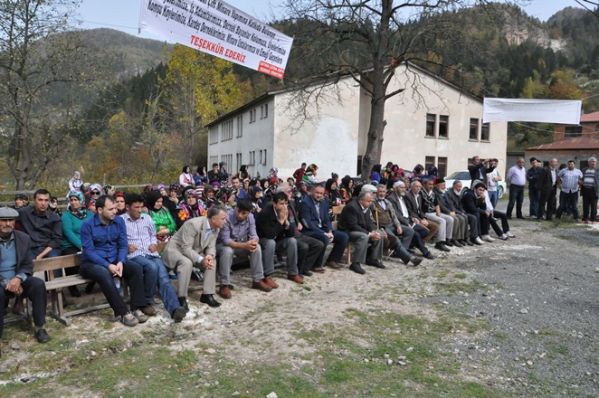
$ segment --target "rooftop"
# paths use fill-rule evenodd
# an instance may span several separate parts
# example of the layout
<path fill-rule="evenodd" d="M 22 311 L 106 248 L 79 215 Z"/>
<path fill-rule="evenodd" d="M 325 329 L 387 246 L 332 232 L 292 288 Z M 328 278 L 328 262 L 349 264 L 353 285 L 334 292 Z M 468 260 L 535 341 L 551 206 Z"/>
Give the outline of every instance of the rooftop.
<path fill-rule="evenodd" d="M 598 122 L 599 122 L 599 111 L 595 111 L 597 112 L 587 113 L 589 114 L 583 114 L 581 117 L 581 123 Z"/>
<path fill-rule="evenodd" d="M 578 150 L 595 149 L 599 149 L 599 138 L 595 137 L 587 136 L 582 136 L 580 137 L 570 138 L 563 140 L 557 141 L 550 143 L 540 145 L 533 147 L 527 148 L 527 150 L 544 150 L 548 151 L 555 150 Z"/>

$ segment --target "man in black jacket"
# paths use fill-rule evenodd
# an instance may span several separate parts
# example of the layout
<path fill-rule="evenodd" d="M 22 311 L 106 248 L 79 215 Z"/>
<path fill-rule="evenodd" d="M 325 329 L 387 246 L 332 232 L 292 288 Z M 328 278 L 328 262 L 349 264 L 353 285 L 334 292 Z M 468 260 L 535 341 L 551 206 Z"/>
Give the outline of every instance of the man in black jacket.
<path fill-rule="evenodd" d="M 548 165 L 545 166 L 540 174 L 538 184 L 540 191 L 540 202 L 539 206 L 538 219 L 542 219 L 543 215 L 545 215 L 547 220 L 551 220 L 556 210 L 556 201 L 558 176 L 558 160 L 554 158 L 549 161 Z"/>
<path fill-rule="evenodd" d="M 31 247 L 31 241 L 28 235 L 22 232 L 14 230 L 16 220 L 20 214 L 12 208 L 0 208 L 0 339 L 2 335 L 6 301 L 13 296 L 22 296 L 30 299 L 32 303 L 35 330 L 34 334 L 39 343 L 45 343 L 49 341 L 49 336 L 44 328 L 46 307 L 46 291 L 44 281 L 32 276 L 33 270 Z"/>
<path fill-rule="evenodd" d="M 479 219 L 478 215 L 471 214 L 465 211 L 461 199 L 463 183 L 459 180 L 454 180 L 452 188 L 446 191 L 443 198 L 447 208 L 466 217 L 469 225 L 469 241 L 474 244 L 479 245 L 484 244 L 480 237 L 479 224 Z"/>
<path fill-rule="evenodd" d="M 491 173 L 495 168 L 495 167 L 489 164 L 488 160 L 482 161 L 479 156 L 474 156 L 472 159 L 472 164 L 468 166 L 468 168 L 471 178 L 471 183 L 476 180 L 485 181 L 487 173 Z"/>
<path fill-rule="evenodd" d="M 299 284 L 304 284 L 303 277 L 299 275 L 298 262 L 298 248 L 296 239 L 294 237 L 295 231 L 289 220 L 288 197 L 284 192 L 278 192 L 273 196 L 273 200 L 264 207 L 256 216 L 256 227 L 263 254 L 264 269 L 274 269 L 274 260 L 276 251 L 285 250 L 287 257 L 287 265 L 288 279 Z"/>
<path fill-rule="evenodd" d="M 373 198 L 371 193 L 363 191 L 354 199 L 347 204 L 342 211 L 339 223 L 339 228 L 348 233 L 354 248 L 352 255 L 352 263 L 349 268 L 355 272 L 363 275 L 365 272 L 361 265 L 363 263 L 380 268 L 385 268 L 381 261 L 383 245 L 383 236 L 382 231 L 378 231 L 372 220 L 371 206 Z"/>

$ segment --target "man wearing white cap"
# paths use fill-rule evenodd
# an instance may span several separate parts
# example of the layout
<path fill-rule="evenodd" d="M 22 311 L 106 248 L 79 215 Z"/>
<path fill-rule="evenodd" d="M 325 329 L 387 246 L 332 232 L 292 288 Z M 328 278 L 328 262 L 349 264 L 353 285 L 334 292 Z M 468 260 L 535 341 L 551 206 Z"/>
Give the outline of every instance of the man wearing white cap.
<path fill-rule="evenodd" d="M 32 276 L 33 270 L 31 251 L 31 241 L 28 235 L 22 232 L 14 230 L 16 220 L 20 214 L 12 208 L 2 207 L 0 211 L 0 339 L 2 335 L 6 301 L 12 296 L 21 296 L 30 299 L 33 307 L 34 334 L 39 343 L 46 343 L 50 339 L 44 327 L 46 310 L 46 291 L 44 282 L 40 279 Z"/>

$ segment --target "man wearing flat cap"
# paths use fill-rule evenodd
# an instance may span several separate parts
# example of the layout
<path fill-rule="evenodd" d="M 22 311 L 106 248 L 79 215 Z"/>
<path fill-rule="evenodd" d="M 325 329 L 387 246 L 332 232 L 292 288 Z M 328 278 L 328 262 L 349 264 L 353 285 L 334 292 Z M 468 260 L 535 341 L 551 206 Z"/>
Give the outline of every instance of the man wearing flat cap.
<path fill-rule="evenodd" d="M 0 338 L 2 334 L 6 300 L 14 296 L 22 296 L 31 300 L 33 309 L 33 318 L 35 330 L 34 334 L 39 343 L 46 343 L 50 339 L 44 327 L 46 308 L 46 291 L 44 282 L 40 279 L 32 276 L 33 268 L 31 250 L 31 241 L 28 235 L 14 229 L 16 220 L 20 214 L 12 208 L 2 207 L 0 211 Z"/>

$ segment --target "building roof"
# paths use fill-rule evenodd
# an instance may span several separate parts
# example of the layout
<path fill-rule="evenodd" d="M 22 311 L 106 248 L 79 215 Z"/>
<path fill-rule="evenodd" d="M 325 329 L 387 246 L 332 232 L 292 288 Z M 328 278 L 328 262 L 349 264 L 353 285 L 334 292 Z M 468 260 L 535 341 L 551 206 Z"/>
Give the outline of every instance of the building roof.
<path fill-rule="evenodd" d="M 582 136 L 553 142 L 533 147 L 527 148 L 527 150 L 548 151 L 575 150 L 599 149 L 599 138 L 586 136 Z"/>
<path fill-rule="evenodd" d="M 591 113 L 581 115 L 581 123 L 598 122 L 599 122 L 599 111 Z"/>
<path fill-rule="evenodd" d="M 264 101 L 275 95 L 305 88 L 306 84 L 300 86 L 281 89 L 267 92 L 239 107 L 219 117 L 205 125 L 206 129 L 211 127 Z M 482 103 L 484 99 L 447 80 L 431 71 L 426 69 L 411 62 L 407 62 L 407 67 L 427 75 L 452 88 L 462 94 L 467 96 L 476 101 Z M 312 82 L 307 83 L 308 86 L 312 86 L 326 82 L 351 78 L 350 73 L 333 73 L 329 76 L 313 78 Z M 368 73 L 371 69 L 365 69 L 363 73 Z"/>

